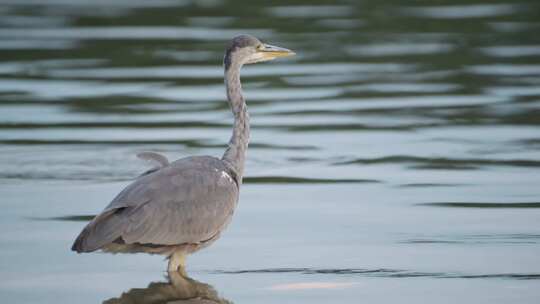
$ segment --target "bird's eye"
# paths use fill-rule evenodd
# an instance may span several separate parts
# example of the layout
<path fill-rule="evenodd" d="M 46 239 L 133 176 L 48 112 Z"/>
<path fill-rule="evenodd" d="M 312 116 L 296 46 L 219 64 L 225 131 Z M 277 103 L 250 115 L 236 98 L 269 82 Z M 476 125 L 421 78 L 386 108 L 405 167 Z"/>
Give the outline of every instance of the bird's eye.
<path fill-rule="evenodd" d="M 263 44 L 259 44 L 257 47 L 258 50 L 260 50 L 264 49 L 264 45 Z"/>

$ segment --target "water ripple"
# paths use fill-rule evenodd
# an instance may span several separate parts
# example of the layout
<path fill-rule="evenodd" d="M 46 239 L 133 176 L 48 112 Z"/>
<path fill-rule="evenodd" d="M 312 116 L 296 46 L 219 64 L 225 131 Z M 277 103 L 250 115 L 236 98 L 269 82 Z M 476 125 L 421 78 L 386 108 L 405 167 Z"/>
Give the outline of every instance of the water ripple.
<path fill-rule="evenodd" d="M 423 206 L 443 207 L 458 208 L 498 208 L 496 209 L 503 208 L 540 208 L 540 202 L 512 202 L 508 203 L 502 202 L 498 203 L 484 202 L 434 202 L 432 203 L 422 203 L 416 205 Z"/>
<path fill-rule="evenodd" d="M 528 234 L 482 234 L 460 235 L 446 235 L 424 236 L 420 236 L 403 241 L 399 243 L 418 245 L 419 244 L 450 244 L 448 245 L 457 244 L 529 244 L 536 244 L 540 243 L 540 235 L 536 234 Z"/>
<path fill-rule="evenodd" d="M 335 17 L 341 17 L 351 15 L 352 12 L 350 7 L 342 5 L 323 5 L 319 6 L 311 5 L 304 6 L 278 6 L 272 7 L 267 9 L 270 14 L 277 17 L 305 18 Z"/>
<path fill-rule="evenodd" d="M 242 180 L 248 184 L 325 184 L 348 183 L 380 183 L 380 181 L 371 179 L 333 179 L 311 178 L 294 177 L 286 176 L 262 176 L 258 177 L 247 177 Z"/>
<path fill-rule="evenodd" d="M 12 38 L 17 39 L 33 38 L 46 39 L 79 40 L 131 40 L 135 39 L 140 40 L 186 40 L 225 41 L 243 31 L 241 29 L 227 28 L 228 29 L 210 28 L 180 27 L 164 26 L 127 26 L 105 27 L 93 26 L 95 27 L 44 28 L 16 28 L 4 29 L 0 28 L 0 39 Z M 271 31 L 264 29 L 250 29 L 250 33 L 259 37 L 267 37 L 271 35 Z"/>
<path fill-rule="evenodd" d="M 353 46 L 346 48 L 346 51 L 353 56 L 368 56 L 372 57 L 387 56 L 400 56 L 415 55 L 438 54 L 449 52 L 453 49 L 453 46 L 449 44 L 439 43 L 405 43 L 395 43 L 377 44 Z"/>
<path fill-rule="evenodd" d="M 412 168 L 417 169 L 444 169 L 467 170 L 479 169 L 485 166 L 504 166 L 527 167 L 540 167 L 540 160 L 522 159 L 501 159 L 467 158 L 460 159 L 456 158 L 438 157 L 424 157 L 400 155 L 375 158 L 361 158 L 335 163 L 335 165 L 364 164 L 364 165 L 375 164 L 401 163 L 408 164 L 413 164 Z"/>
<path fill-rule="evenodd" d="M 440 272 L 426 272 L 392 269 L 367 269 L 345 268 L 338 269 L 328 268 L 270 268 L 266 269 L 227 270 L 215 270 L 209 272 L 220 274 L 267 274 L 294 273 L 310 275 L 318 274 L 349 275 L 371 277 L 404 278 L 415 278 L 422 277 L 448 279 L 498 279 L 521 280 L 536 280 L 540 279 L 540 273 L 505 273 L 483 274 L 475 274 Z"/>
<path fill-rule="evenodd" d="M 472 4 L 470 5 L 450 5 L 405 7 L 401 10 L 408 15 L 412 15 L 418 17 L 436 18 L 445 19 L 455 19 L 478 18 L 484 18 L 489 17 L 509 15 L 513 14 L 523 8 L 513 4 Z"/>

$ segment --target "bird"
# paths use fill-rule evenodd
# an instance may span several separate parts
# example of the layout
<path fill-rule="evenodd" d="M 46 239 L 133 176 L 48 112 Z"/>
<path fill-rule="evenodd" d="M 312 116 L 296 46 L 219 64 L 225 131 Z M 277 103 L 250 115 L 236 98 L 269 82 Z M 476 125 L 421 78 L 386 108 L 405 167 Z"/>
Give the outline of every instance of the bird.
<path fill-rule="evenodd" d="M 214 243 L 230 222 L 237 205 L 244 172 L 246 154 L 250 137 L 249 115 L 241 87 L 240 72 L 243 65 L 267 61 L 296 54 L 291 50 L 264 43 L 252 36 L 244 34 L 234 37 L 227 46 L 223 60 L 225 86 L 227 99 L 234 117 L 232 135 L 223 156 L 219 158 L 212 156 L 190 156 L 171 162 L 163 155 L 153 152 L 145 152 L 138 155 L 142 159 L 153 161 L 156 166 L 142 174 L 126 187 L 97 215 L 86 225 L 75 240 L 71 249 L 78 253 L 100 251 L 110 253 L 144 253 L 164 255 L 168 261 L 167 271 L 185 273 L 185 265 L 187 256 Z"/>

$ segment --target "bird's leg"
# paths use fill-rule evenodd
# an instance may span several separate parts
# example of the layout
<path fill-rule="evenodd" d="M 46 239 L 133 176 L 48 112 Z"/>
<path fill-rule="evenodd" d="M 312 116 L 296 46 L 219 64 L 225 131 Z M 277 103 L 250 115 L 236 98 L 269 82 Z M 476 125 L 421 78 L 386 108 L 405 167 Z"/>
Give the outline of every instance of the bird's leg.
<path fill-rule="evenodd" d="M 168 271 L 169 272 L 177 272 L 185 276 L 187 276 L 185 269 L 186 253 L 182 251 L 175 251 L 169 256 Z"/>

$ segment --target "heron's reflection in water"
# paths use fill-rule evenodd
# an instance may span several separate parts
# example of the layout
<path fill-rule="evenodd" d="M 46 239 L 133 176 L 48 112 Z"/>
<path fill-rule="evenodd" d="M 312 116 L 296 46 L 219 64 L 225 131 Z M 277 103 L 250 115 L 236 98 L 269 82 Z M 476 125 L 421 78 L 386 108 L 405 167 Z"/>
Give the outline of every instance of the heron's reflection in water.
<path fill-rule="evenodd" d="M 119 297 L 106 300 L 102 303 L 107 304 L 136 304 L 140 303 L 149 304 L 174 303 L 206 304 L 215 303 L 223 303 L 232 304 L 232 302 L 219 297 L 217 291 L 210 285 L 195 280 L 176 272 L 168 273 L 168 282 L 152 282 L 145 288 L 134 288 L 124 293 Z"/>

